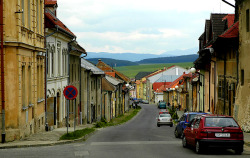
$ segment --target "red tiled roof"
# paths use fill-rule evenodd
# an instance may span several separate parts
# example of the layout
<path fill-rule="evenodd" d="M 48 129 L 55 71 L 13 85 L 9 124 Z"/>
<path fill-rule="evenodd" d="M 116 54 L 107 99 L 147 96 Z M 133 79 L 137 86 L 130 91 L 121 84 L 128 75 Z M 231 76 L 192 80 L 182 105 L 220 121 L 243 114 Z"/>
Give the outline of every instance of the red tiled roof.
<path fill-rule="evenodd" d="M 115 72 L 105 72 L 105 74 L 107 74 L 113 77 L 115 77 Z"/>
<path fill-rule="evenodd" d="M 162 85 L 158 88 L 159 89 L 154 92 L 161 93 L 162 93 L 162 92 L 167 90 L 165 89 L 169 87 L 166 85 Z"/>
<path fill-rule="evenodd" d="M 51 13 L 48 11 L 45 13 L 45 24 L 46 28 L 53 28 L 57 25 L 58 26 L 72 36 L 76 37 L 75 36 L 62 22 L 56 17 Z"/>
<path fill-rule="evenodd" d="M 105 63 L 103 61 L 99 60 L 96 66 L 100 69 L 104 71 L 105 72 L 115 72 L 116 75 L 120 77 L 118 78 L 121 78 L 123 81 L 130 82 L 130 78 L 129 78 L 120 72 L 117 71 L 109 66 Z"/>
<path fill-rule="evenodd" d="M 57 4 L 57 0 L 45 0 L 45 5 L 56 5 Z"/>
<path fill-rule="evenodd" d="M 234 24 L 234 20 L 235 16 L 234 14 L 229 14 L 225 16 L 222 20 L 227 20 L 228 28 Z"/>
<path fill-rule="evenodd" d="M 234 38 L 239 36 L 239 21 L 235 23 L 226 31 L 226 32 L 219 36 L 219 37 L 224 38 Z"/>
<path fill-rule="evenodd" d="M 179 84 L 179 81 L 185 78 L 184 77 L 192 77 L 192 75 L 191 72 L 187 74 L 184 74 L 171 83 L 170 85 L 167 85 L 167 87 L 166 88 L 175 88 L 176 85 L 182 85 L 184 83 L 182 82 L 181 84 Z M 183 81 L 184 81 L 184 80 Z"/>
<path fill-rule="evenodd" d="M 153 90 L 155 91 L 160 88 L 160 87 L 164 85 L 168 85 L 172 83 L 170 82 L 157 82 L 153 83 Z"/>

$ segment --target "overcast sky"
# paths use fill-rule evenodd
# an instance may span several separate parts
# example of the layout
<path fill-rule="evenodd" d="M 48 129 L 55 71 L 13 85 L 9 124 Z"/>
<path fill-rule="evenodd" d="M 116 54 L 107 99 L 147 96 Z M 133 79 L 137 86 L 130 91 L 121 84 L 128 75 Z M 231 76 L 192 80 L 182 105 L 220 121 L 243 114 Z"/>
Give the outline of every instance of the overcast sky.
<path fill-rule="evenodd" d="M 141 53 L 160 54 L 169 51 L 179 49 L 183 50 L 198 47 L 198 39 L 204 30 L 205 19 L 209 19 L 211 13 L 234 13 L 234 8 L 226 4 L 220 0 L 57 0 L 58 4 L 57 17 L 77 36 L 77 40 L 80 45 L 85 48 L 87 52 L 99 52 L 122 53 L 128 52 L 135 53 Z M 234 0 L 227 0 L 233 4 L 234 4 Z"/>

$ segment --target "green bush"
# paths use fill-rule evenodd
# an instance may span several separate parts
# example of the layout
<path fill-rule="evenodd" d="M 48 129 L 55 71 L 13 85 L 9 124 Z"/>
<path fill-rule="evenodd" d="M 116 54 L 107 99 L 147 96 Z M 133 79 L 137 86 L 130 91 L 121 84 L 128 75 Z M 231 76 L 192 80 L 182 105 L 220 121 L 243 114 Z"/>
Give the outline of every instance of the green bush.
<path fill-rule="evenodd" d="M 172 119 L 175 119 L 173 120 L 178 119 L 179 119 L 179 118 L 176 112 L 172 115 Z"/>

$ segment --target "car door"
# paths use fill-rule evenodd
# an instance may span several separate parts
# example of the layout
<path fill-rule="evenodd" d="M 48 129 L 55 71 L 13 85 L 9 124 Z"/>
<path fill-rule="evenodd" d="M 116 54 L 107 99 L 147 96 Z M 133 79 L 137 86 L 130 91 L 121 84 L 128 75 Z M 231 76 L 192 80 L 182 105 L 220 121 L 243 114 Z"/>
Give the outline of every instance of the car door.
<path fill-rule="evenodd" d="M 190 143 L 193 145 L 195 145 L 196 141 L 195 143 L 197 132 L 198 134 L 198 130 L 200 122 L 200 117 L 199 119 L 195 119 L 193 124 L 193 128 L 191 128 L 190 137 Z"/>
<path fill-rule="evenodd" d="M 192 139 L 191 138 L 191 132 L 194 125 L 195 120 L 192 120 L 186 128 L 185 131 L 185 136 L 188 143 L 189 144 L 190 144 Z"/>
<path fill-rule="evenodd" d="M 185 115 L 182 115 L 181 119 L 180 117 L 179 124 L 178 122 L 176 129 L 177 127 L 178 134 L 181 134 L 182 132 L 183 125 L 185 122 L 185 118 L 184 120 Z"/>

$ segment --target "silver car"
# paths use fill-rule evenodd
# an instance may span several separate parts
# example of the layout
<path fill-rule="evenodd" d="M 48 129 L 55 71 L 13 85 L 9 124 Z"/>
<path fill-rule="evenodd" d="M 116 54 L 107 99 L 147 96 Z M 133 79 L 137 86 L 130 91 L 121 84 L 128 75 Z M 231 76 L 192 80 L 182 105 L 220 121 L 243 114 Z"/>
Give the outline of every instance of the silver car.
<path fill-rule="evenodd" d="M 160 127 L 162 125 L 169 125 L 171 128 L 173 125 L 172 119 L 170 114 L 159 114 L 158 118 L 157 119 L 157 126 Z"/>

